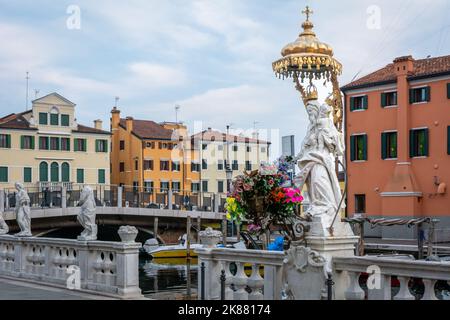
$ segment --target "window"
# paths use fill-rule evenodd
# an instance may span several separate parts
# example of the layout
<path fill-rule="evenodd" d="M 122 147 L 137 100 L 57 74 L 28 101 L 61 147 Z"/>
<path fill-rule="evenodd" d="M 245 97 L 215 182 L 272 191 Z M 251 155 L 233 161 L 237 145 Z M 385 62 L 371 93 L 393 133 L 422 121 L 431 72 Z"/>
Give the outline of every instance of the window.
<path fill-rule="evenodd" d="M 195 182 L 191 183 L 191 192 L 199 192 L 200 188 L 200 183 L 196 182 L 198 183 L 193 183 Z"/>
<path fill-rule="evenodd" d="M 367 144 L 368 144 L 367 140 L 367 135 L 355 135 L 350 137 L 350 151 L 351 161 L 367 161 L 368 157 L 367 156 Z"/>
<path fill-rule="evenodd" d="M 96 140 L 96 152 L 100 152 L 107 153 L 108 151 L 108 141 L 106 140 Z"/>
<path fill-rule="evenodd" d="M 51 175 L 50 173 L 51 178 L 51 182 L 59 182 L 59 164 L 55 162 L 54 161 L 51 165 Z"/>
<path fill-rule="evenodd" d="M 86 152 L 87 148 L 87 143 L 86 139 L 74 139 L 74 151 L 78 152 L 76 151 Z"/>
<path fill-rule="evenodd" d="M 125 150 L 125 141 L 124 140 L 120 140 L 120 149 L 121 151 Z"/>
<path fill-rule="evenodd" d="M 170 162 L 168 161 L 160 161 L 160 171 L 170 171 Z"/>
<path fill-rule="evenodd" d="M 11 148 L 11 136 L 6 134 L 1 134 L 0 137 L 0 148 Z"/>
<path fill-rule="evenodd" d="M 152 181 L 145 181 L 144 184 L 144 192 L 149 193 L 153 193 L 154 186 L 154 182 Z"/>
<path fill-rule="evenodd" d="M 207 150 L 208 145 L 207 144 L 203 144 L 202 146 L 202 150 Z"/>
<path fill-rule="evenodd" d="M 248 146 L 246 148 L 247 153 L 250 153 L 251 152 L 251 148 L 252 147 Z"/>
<path fill-rule="evenodd" d="M 450 99 L 450 83 L 447 83 L 447 98 Z"/>
<path fill-rule="evenodd" d="M 50 140 L 50 150 L 57 151 L 55 150 L 60 150 L 60 138 L 55 137 L 51 137 Z"/>
<path fill-rule="evenodd" d="M 381 96 L 381 103 L 382 107 L 396 106 L 397 104 L 397 92 L 389 92 L 385 93 L 382 93 Z"/>
<path fill-rule="evenodd" d="M 265 147 L 261 147 L 261 153 L 266 153 L 267 152 L 267 148 Z"/>
<path fill-rule="evenodd" d="M 84 169 L 77 169 L 77 183 L 81 184 L 84 183 Z"/>
<path fill-rule="evenodd" d="M 202 168 L 203 170 L 207 170 L 208 169 L 208 165 L 207 160 L 203 159 L 202 162 Z"/>
<path fill-rule="evenodd" d="M 359 214 L 363 214 L 366 213 L 366 195 L 355 195 L 355 213 Z"/>
<path fill-rule="evenodd" d="M 447 154 L 450 155 L 450 126 L 448 126 L 447 129 Z"/>
<path fill-rule="evenodd" d="M 425 102 L 429 102 L 430 100 L 430 94 L 431 88 L 429 87 L 421 87 L 423 88 L 418 88 L 410 89 L 410 104 Z"/>
<path fill-rule="evenodd" d="M 137 160 L 135 160 L 135 171 L 138 171 L 139 167 L 139 161 Z"/>
<path fill-rule="evenodd" d="M 47 125 L 48 123 L 48 114 L 46 113 L 39 113 L 39 124 L 42 125 Z"/>
<path fill-rule="evenodd" d="M 58 126 L 59 124 L 59 114 L 52 114 L 54 113 L 50 114 L 50 124 L 54 126 Z"/>
<path fill-rule="evenodd" d="M 125 172 L 125 163 L 124 162 L 120 162 L 119 167 L 119 171 L 121 172 Z"/>
<path fill-rule="evenodd" d="M 50 141 L 49 137 L 40 137 L 39 140 L 39 149 L 42 150 L 49 150 L 49 145 Z"/>
<path fill-rule="evenodd" d="M 164 191 L 169 191 L 169 182 L 162 182 L 161 181 L 160 186 L 161 191 L 166 192 Z"/>
<path fill-rule="evenodd" d="M 144 160 L 144 171 L 153 170 L 154 170 L 154 161 L 152 160 Z"/>
<path fill-rule="evenodd" d="M 39 177 L 40 182 L 48 182 L 48 164 L 45 162 L 41 162 L 39 166 Z"/>
<path fill-rule="evenodd" d="M 63 114 L 61 116 L 61 126 L 68 127 L 70 124 L 70 119 L 69 115 Z"/>
<path fill-rule="evenodd" d="M 32 181 L 32 168 L 28 167 L 25 167 L 24 170 L 23 177 L 24 183 L 31 183 Z"/>
<path fill-rule="evenodd" d="M 0 182 L 5 182 L 7 183 L 9 179 L 8 178 L 8 167 L 0 167 Z"/>
<path fill-rule="evenodd" d="M 251 171 L 252 170 L 252 166 L 251 161 L 246 161 L 246 166 L 245 164 L 246 168 L 246 171 Z"/>
<path fill-rule="evenodd" d="M 151 149 L 155 149 L 155 143 L 153 142 L 147 142 L 146 145 L 146 147 Z"/>
<path fill-rule="evenodd" d="M 224 150 L 224 146 L 222 145 L 218 145 L 218 151 L 223 151 Z"/>
<path fill-rule="evenodd" d="M 224 181 L 218 181 L 218 192 L 220 193 L 224 193 Z"/>
<path fill-rule="evenodd" d="M 191 163 L 191 171 L 194 172 L 200 172 L 200 164 L 196 163 Z"/>
<path fill-rule="evenodd" d="M 427 129 L 414 129 L 410 131 L 410 156 L 411 158 L 418 157 L 427 157 L 429 154 L 429 130 Z"/>
<path fill-rule="evenodd" d="M 233 145 L 233 152 L 238 152 L 238 148 L 239 149 L 237 145 Z"/>
<path fill-rule="evenodd" d="M 179 172 L 181 171 L 181 167 L 180 162 L 177 162 L 173 161 L 172 164 L 172 171 Z"/>
<path fill-rule="evenodd" d="M 382 158 L 383 160 L 388 159 L 396 159 L 397 157 L 397 132 L 389 132 L 385 133 L 382 133 Z"/>
<path fill-rule="evenodd" d="M 70 182 L 70 165 L 66 162 L 64 162 L 61 166 L 61 178 L 62 182 Z"/>
<path fill-rule="evenodd" d="M 351 97 L 350 100 L 350 111 L 365 110 L 369 109 L 368 108 L 368 96 L 362 96 L 358 97 Z"/>
<path fill-rule="evenodd" d="M 21 149 L 26 150 L 33 150 L 34 148 L 34 137 L 32 136 L 21 136 Z"/>
<path fill-rule="evenodd" d="M 204 192 L 208 192 L 208 181 L 202 181 L 202 191 Z"/>
<path fill-rule="evenodd" d="M 181 188 L 181 183 L 177 181 L 173 181 L 175 182 L 172 182 L 172 191 L 175 192 L 180 192 Z"/>
<path fill-rule="evenodd" d="M 139 190 L 139 183 L 136 181 L 134 181 L 133 184 L 133 190 L 134 192 L 138 192 Z"/>
<path fill-rule="evenodd" d="M 219 171 L 223 171 L 224 169 L 224 161 L 222 160 L 218 160 L 218 169 Z"/>
<path fill-rule="evenodd" d="M 99 169 L 98 172 L 98 183 L 101 184 L 105 184 L 106 182 L 106 173 L 104 169 Z"/>
<path fill-rule="evenodd" d="M 239 165 L 237 160 L 233 160 L 232 166 L 232 170 L 236 171 L 239 170 Z"/>
<path fill-rule="evenodd" d="M 70 151 L 70 138 L 61 138 L 61 142 L 60 140 L 61 146 L 61 150 L 64 151 Z"/>

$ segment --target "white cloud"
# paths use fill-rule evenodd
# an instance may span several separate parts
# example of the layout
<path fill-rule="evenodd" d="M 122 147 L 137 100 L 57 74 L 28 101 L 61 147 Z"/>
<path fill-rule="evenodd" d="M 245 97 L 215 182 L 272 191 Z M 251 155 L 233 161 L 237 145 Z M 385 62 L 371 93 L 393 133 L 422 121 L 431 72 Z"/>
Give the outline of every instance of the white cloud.
<path fill-rule="evenodd" d="M 130 80 L 142 87 L 165 87 L 176 86 L 181 85 L 186 83 L 187 77 L 183 71 L 178 68 L 166 66 L 158 64 L 149 63 L 143 62 L 138 62 L 130 64 L 129 68 L 132 77 L 135 77 Z"/>

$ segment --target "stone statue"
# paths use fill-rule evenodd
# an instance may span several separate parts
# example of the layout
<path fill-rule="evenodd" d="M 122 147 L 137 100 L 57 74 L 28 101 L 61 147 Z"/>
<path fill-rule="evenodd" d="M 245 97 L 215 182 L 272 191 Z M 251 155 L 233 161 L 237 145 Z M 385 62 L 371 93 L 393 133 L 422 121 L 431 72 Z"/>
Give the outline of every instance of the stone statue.
<path fill-rule="evenodd" d="M 84 230 L 78 238 L 78 240 L 83 241 L 90 241 L 97 240 L 97 233 L 98 229 L 96 223 L 96 205 L 92 188 L 88 186 L 83 188 L 81 194 L 79 204 L 81 208 L 79 215 L 77 217 L 78 222 L 83 226 Z"/>
<path fill-rule="evenodd" d="M 5 222 L 3 217 L 3 213 L 1 211 L 0 213 L 0 235 L 3 235 L 8 233 L 9 231 L 8 225 Z"/>
<path fill-rule="evenodd" d="M 307 217 L 320 226 L 321 230 L 311 230 L 318 235 L 327 236 L 331 234 L 326 230 L 334 225 L 333 220 L 340 205 L 340 209 L 345 208 L 345 203 L 341 203 L 342 195 L 335 167 L 335 158 L 344 155 L 345 147 L 343 135 L 337 130 L 331 117 L 332 108 L 325 104 L 321 106 L 316 98 L 308 102 L 306 108 L 310 122 L 307 134 L 304 140 L 301 151 L 297 158 L 300 170 L 300 174 L 296 177 L 295 182 L 299 187 L 307 186 L 307 191 L 310 204 L 309 210 L 305 213 Z M 336 220 L 340 221 L 340 216 Z"/>
<path fill-rule="evenodd" d="M 16 198 L 15 211 L 17 222 L 21 231 L 14 236 L 21 237 L 32 237 L 31 228 L 31 218 L 30 203 L 30 199 L 27 192 L 24 188 L 22 184 L 16 182 L 15 186 L 17 191 Z"/>

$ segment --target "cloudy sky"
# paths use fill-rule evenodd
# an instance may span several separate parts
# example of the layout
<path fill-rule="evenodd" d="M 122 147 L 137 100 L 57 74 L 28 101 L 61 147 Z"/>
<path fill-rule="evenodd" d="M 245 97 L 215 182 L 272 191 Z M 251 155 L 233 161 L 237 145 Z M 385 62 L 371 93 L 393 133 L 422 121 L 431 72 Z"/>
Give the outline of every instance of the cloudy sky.
<path fill-rule="evenodd" d="M 298 149 L 307 125 L 305 111 L 291 82 L 275 79 L 270 64 L 280 57 L 281 47 L 297 38 L 303 18 L 301 11 L 308 3 L 315 12 L 312 18 L 318 38 L 334 47 L 336 57 L 344 64 L 344 73 L 340 80 L 342 85 L 354 78 L 368 73 L 391 62 L 395 57 L 410 54 L 417 58 L 450 54 L 450 0 L 346 0 L 342 1 L 258 0 L 85 0 L 0 0 L 0 115 L 25 110 L 25 72 L 30 71 L 30 100 L 35 97 L 35 89 L 39 90 L 38 97 L 55 91 L 77 104 L 78 121 L 90 125 L 94 119 L 102 118 L 109 127 L 109 114 L 116 96 L 120 97 L 119 105 L 123 115 L 158 121 L 175 121 L 174 105 L 181 105 L 180 119 L 196 130 L 209 127 L 224 130 L 226 125 L 232 123 L 234 129 L 251 130 L 257 121 L 257 128 L 270 130 L 269 138 L 275 142 L 280 136 L 295 134 Z M 76 20 L 78 8 L 82 19 Z"/>

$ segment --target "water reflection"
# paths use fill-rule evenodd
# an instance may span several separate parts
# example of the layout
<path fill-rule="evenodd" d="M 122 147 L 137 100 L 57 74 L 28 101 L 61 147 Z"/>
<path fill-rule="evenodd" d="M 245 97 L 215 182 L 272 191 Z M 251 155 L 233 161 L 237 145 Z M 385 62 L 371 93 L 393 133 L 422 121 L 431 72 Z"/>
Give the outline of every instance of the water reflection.
<path fill-rule="evenodd" d="M 188 268 L 186 264 L 186 259 L 156 259 L 152 260 L 147 256 L 141 256 L 139 266 L 140 286 L 144 295 L 149 298 L 163 300 L 187 299 L 186 294 L 187 290 Z M 197 293 L 197 286 L 198 264 L 197 259 L 192 259 L 190 268 L 191 284 L 191 290 L 193 298 Z"/>

